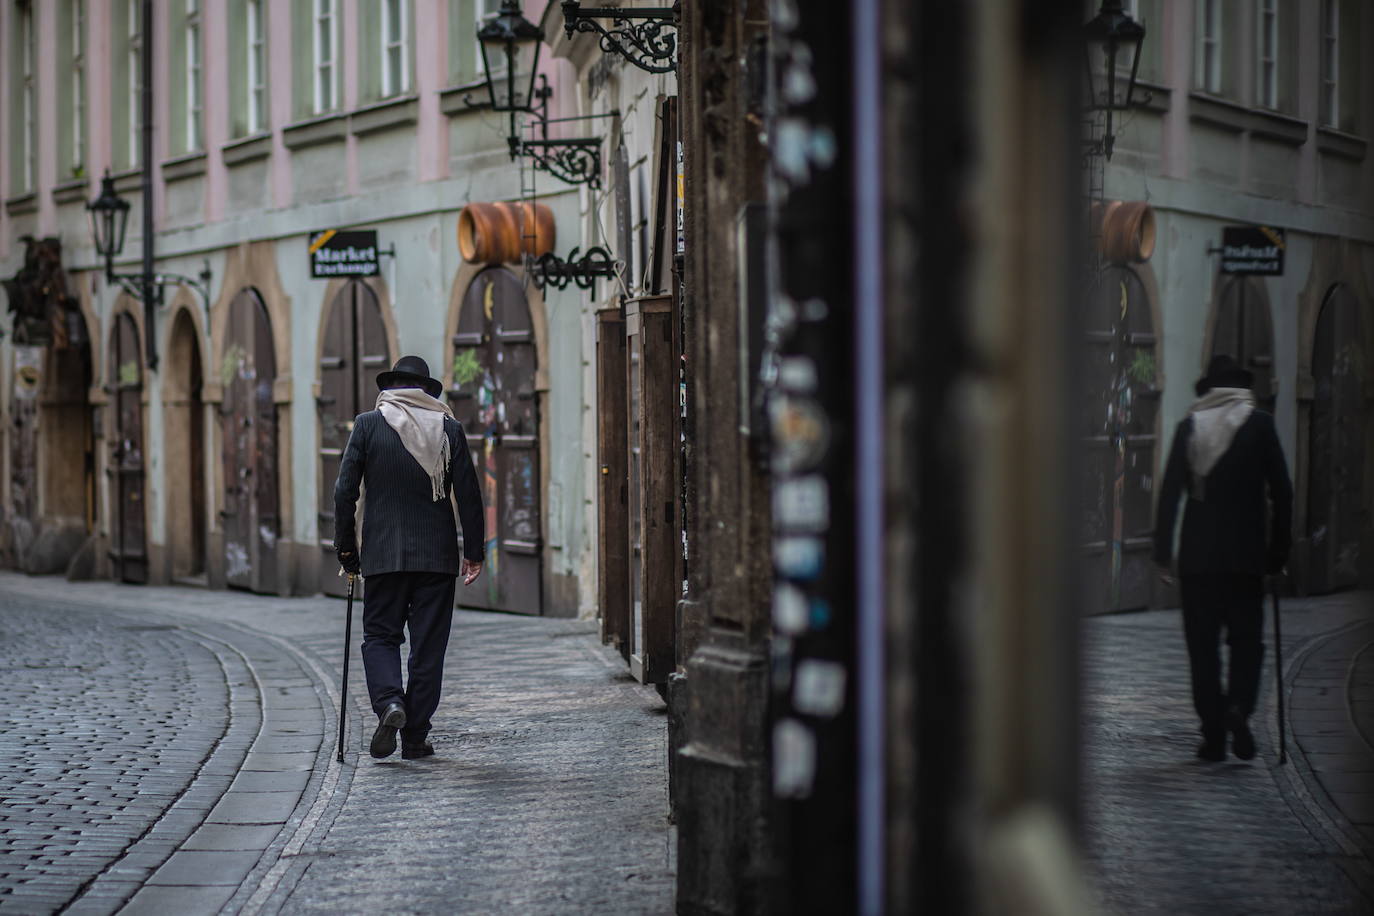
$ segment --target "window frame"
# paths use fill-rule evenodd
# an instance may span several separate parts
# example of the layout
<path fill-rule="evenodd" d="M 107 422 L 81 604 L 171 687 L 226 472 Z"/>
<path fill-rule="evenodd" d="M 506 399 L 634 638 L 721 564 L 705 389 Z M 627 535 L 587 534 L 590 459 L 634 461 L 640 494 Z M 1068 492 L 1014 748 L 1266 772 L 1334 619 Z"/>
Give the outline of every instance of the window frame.
<path fill-rule="evenodd" d="M 71 0 L 71 56 L 72 78 L 70 89 L 71 117 L 71 146 L 67 166 L 72 175 L 85 175 L 87 135 L 85 122 L 87 103 L 87 86 L 86 4 L 85 0 Z"/>
<path fill-rule="evenodd" d="M 407 93 L 411 90 L 410 69 L 410 42 L 412 30 L 409 13 L 409 0 L 383 0 L 381 7 L 381 21 L 379 30 L 380 44 L 380 74 L 381 98 L 388 98 Z M 396 15 L 396 20 L 400 35 L 390 35 L 392 20 L 391 12 L 394 8 Z M 397 61 L 396 74 L 392 72 L 393 53 Z"/>
<path fill-rule="evenodd" d="M 1195 83 L 1201 91 L 1214 95 L 1222 95 L 1224 90 L 1223 49 L 1223 0 L 1198 0 L 1197 41 L 1195 71 Z"/>
<path fill-rule="evenodd" d="M 268 123 L 269 100 L 266 93 L 267 42 L 264 18 L 266 3 L 262 0 L 245 0 L 245 40 L 246 120 L 247 134 L 251 136 L 267 129 Z"/>
<path fill-rule="evenodd" d="M 1279 0 L 1258 0 L 1256 11 L 1257 34 L 1256 39 L 1256 106 L 1271 110 L 1278 110 L 1281 104 L 1280 83 L 1281 71 L 1280 14 L 1281 6 Z M 1266 57 L 1266 42 L 1270 53 Z"/>
<path fill-rule="evenodd" d="M 1323 0 L 1321 10 L 1320 34 L 1321 52 L 1319 76 L 1319 122 L 1321 126 L 1337 129 L 1340 122 L 1340 43 L 1339 39 L 1340 17 L 1340 0 Z"/>
<path fill-rule="evenodd" d="M 19 17 L 17 30 L 20 47 L 18 75 L 21 150 L 19 175 L 22 185 L 21 190 L 26 193 L 35 190 L 37 175 L 37 131 L 36 66 L 37 52 L 36 3 L 21 3 L 16 7 Z"/>
<path fill-rule="evenodd" d="M 338 109 L 338 7 L 335 0 L 311 0 L 312 49 L 311 70 L 312 79 L 313 111 L 317 116 Z M 325 60 L 321 55 L 321 45 L 322 25 L 327 25 L 329 44 L 329 57 Z M 328 98 L 323 97 L 327 88 Z"/>
<path fill-rule="evenodd" d="M 142 166 L 141 122 L 142 106 L 142 66 L 143 36 L 141 26 L 141 3 L 137 0 L 127 0 L 126 58 L 128 70 L 129 104 L 128 120 L 129 138 L 128 158 L 132 168 Z"/>
<path fill-rule="evenodd" d="M 199 0 L 185 0 L 185 18 L 183 30 L 186 87 L 185 110 L 185 131 L 184 140 L 187 151 L 201 150 L 204 144 L 203 98 L 202 20 Z"/>

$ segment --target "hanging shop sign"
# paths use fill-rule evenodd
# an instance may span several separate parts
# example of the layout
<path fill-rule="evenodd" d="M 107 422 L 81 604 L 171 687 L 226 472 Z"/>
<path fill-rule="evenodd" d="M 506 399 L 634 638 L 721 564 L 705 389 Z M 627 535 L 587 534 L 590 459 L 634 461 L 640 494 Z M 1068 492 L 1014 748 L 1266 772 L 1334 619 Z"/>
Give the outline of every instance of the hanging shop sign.
<path fill-rule="evenodd" d="M 310 233 L 309 250 L 311 277 L 316 278 L 374 276 L 379 273 L 379 254 L 376 230 L 344 230 L 328 229 Z"/>
<path fill-rule="evenodd" d="M 1221 272 L 1225 274 L 1241 274 L 1271 276 L 1279 276 L 1283 274 L 1285 246 L 1285 229 L 1262 226 L 1225 226 L 1223 232 Z"/>

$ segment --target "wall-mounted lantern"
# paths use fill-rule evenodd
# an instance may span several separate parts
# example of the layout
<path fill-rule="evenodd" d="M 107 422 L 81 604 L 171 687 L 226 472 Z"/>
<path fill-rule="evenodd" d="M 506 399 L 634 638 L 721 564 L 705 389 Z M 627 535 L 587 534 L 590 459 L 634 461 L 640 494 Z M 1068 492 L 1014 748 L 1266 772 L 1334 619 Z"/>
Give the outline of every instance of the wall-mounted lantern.
<path fill-rule="evenodd" d="M 512 159 L 521 156 L 529 157 L 537 169 L 547 172 L 570 184 L 587 184 L 594 188 L 599 187 L 601 170 L 600 138 L 549 139 L 547 110 L 552 91 L 546 78 L 537 71 L 544 33 L 541 27 L 523 17 L 518 0 L 503 0 L 500 10 L 483 24 L 477 34 L 481 50 L 490 107 L 493 111 L 509 114 L 508 142 Z M 530 114 L 539 126 L 541 136 L 537 139 L 522 139 L 517 115 Z"/>
<path fill-rule="evenodd" d="M 582 8 L 579 0 L 561 0 L 566 34 L 570 39 L 576 31 L 597 34 L 600 38 L 600 48 L 605 53 L 617 53 L 626 60 L 651 73 L 673 72 L 676 66 L 676 32 L 680 17 L 680 0 L 669 7 L 645 8 L 621 7 L 596 7 Z M 610 29 L 602 25 L 598 19 L 611 21 Z"/>
<path fill-rule="evenodd" d="M 1089 111 L 1104 111 L 1106 116 L 1105 131 L 1101 139 L 1093 144 L 1089 152 L 1111 158 L 1114 145 L 1113 112 L 1128 110 L 1133 107 L 1142 47 L 1147 30 L 1124 10 L 1121 0 L 1104 0 L 1097 15 L 1084 26 L 1089 102 Z M 1118 75 L 1118 60 L 1129 54 L 1129 77 L 1123 82 Z M 1104 86 L 1095 84 L 1094 71 L 1098 62 L 1102 64 Z"/>

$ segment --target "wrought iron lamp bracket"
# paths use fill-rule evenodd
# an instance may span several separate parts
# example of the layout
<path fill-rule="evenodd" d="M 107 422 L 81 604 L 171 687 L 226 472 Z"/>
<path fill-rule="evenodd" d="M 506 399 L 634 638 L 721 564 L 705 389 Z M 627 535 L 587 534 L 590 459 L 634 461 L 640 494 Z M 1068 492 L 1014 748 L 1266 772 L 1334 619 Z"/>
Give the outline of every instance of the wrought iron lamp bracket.
<path fill-rule="evenodd" d="M 579 0 L 562 0 L 566 36 L 570 38 L 579 31 L 598 35 L 601 49 L 604 53 L 615 53 L 647 72 L 656 73 L 672 72 L 676 66 L 676 31 L 680 18 L 680 0 L 669 7 L 646 8 L 594 7 L 582 9 Z M 598 19 L 611 19 L 610 29 L 601 24 Z"/>
<path fill-rule="evenodd" d="M 531 159 L 535 168 L 547 172 L 569 184 L 586 184 L 593 189 L 601 189 L 601 140 L 597 138 L 577 138 L 562 140 L 534 139 L 521 141 L 519 154 Z"/>
<path fill-rule="evenodd" d="M 542 290 L 551 286 L 561 291 L 571 285 L 584 290 L 590 290 L 596 279 L 603 278 L 610 279 L 616 276 L 619 263 L 612 258 L 608 250 L 600 246 L 594 246 L 579 258 L 579 249 L 574 248 L 566 260 L 549 251 L 534 260 L 529 270 L 536 285 Z"/>
<path fill-rule="evenodd" d="M 212 274 L 207 258 L 202 270 L 196 278 L 169 272 L 161 272 L 150 275 L 138 274 L 114 274 L 112 267 L 107 267 L 107 279 L 115 283 L 137 301 L 147 304 L 163 305 L 163 294 L 165 287 L 178 284 L 184 284 L 195 290 L 200 295 L 206 316 L 210 311 L 210 285 Z"/>

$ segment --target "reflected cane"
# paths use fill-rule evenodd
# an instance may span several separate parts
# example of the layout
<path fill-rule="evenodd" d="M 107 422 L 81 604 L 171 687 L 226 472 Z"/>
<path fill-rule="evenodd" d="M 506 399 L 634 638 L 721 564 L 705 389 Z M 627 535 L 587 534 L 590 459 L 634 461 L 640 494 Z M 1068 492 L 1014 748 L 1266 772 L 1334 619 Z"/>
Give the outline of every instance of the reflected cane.
<path fill-rule="evenodd" d="M 1280 613 L 1279 596 L 1279 581 L 1277 576 L 1270 579 L 1275 650 L 1278 728 L 1280 752 L 1278 761 L 1281 765 L 1286 763 L 1286 726 Z"/>
<path fill-rule="evenodd" d="M 344 759 L 344 735 L 349 665 L 351 642 L 351 622 L 356 578 L 355 574 L 349 574 L 347 595 L 345 637 L 343 656 L 342 677 L 342 683 L 340 693 L 337 760 L 342 763 Z M 341 575 L 345 572 L 340 568 Z"/>

